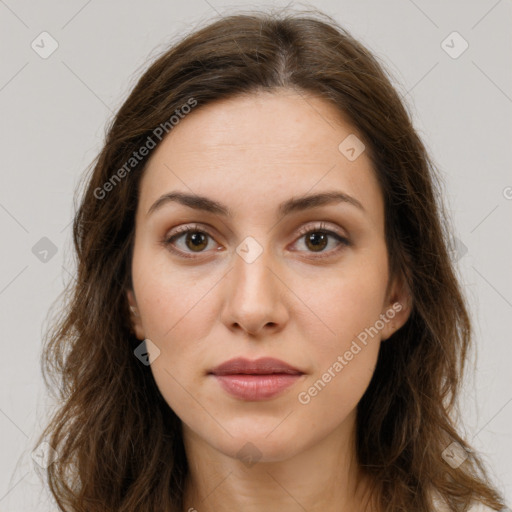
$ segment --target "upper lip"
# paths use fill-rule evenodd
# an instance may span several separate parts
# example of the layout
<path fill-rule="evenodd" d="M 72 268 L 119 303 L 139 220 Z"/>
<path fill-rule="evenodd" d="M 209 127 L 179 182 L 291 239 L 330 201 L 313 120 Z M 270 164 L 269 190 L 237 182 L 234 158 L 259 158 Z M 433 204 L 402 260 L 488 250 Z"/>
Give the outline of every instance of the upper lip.
<path fill-rule="evenodd" d="M 285 362 L 275 358 L 269 357 L 263 357 L 252 361 L 245 358 L 240 357 L 231 359 L 212 369 L 209 373 L 216 375 L 249 374 L 270 374 L 277 373 L 298 374 L 302 374 L 303 372 Z"/>

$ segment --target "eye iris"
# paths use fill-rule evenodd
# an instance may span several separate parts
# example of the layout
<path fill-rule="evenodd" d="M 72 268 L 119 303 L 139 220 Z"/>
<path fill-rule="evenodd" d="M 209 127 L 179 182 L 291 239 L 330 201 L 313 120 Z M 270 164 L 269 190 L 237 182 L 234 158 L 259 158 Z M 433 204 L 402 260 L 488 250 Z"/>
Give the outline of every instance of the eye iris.
<path fill-rule="evenodd" d="M 192 250 L 200 249 L 199 250 L 204 249 L 207 245 L 207 238 L 205 234 L 200 232 L 191 232 L 187 234 L 186 239 L 186 243 L 188 248 Z M 189 245 L 190 241 L 193 245 Z"/>
<path fill-rule="evenodd" d="M 326 245 L 327 241 L 327 234 L 319 232 L 314 232 L 306 236 L 306 243 L 308 246 L 308 248 L 311 248 L 309 244 L 312 243 L 314 248 L 311 250 L 318 252 L 324 249 Z"/>

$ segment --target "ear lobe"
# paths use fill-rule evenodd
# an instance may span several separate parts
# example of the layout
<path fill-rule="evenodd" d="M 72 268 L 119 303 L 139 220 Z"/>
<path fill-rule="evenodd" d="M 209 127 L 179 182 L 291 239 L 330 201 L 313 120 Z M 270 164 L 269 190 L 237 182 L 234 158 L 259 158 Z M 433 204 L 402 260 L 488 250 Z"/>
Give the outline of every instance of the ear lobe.
<path fill-rule="evenodd" d="M 386 340 L 404 325 L 408 319 L 412 310 L 412 295 L 408 286 L 402 276 L 394 282 L 391 290 L 390 299 L 386 308 L 381 312 L 384 316 L 385 325 L 381 332 L 381 341 Z"/>
<path fill-rule="evenodd" d="M 144 340 L 145 338 L 144 332 L 137 304 L 133 290 L 128 289 L 126 293 L 127 299 L 129 304 L 130 312 L 130 320 L 131 328 L 134 333 L 139 340 Z"/>

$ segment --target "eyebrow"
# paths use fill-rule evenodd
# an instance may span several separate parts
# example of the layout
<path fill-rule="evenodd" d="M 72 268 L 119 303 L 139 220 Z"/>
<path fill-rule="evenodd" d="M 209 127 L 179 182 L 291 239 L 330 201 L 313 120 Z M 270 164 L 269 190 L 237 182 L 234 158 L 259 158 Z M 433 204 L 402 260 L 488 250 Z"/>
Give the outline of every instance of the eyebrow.
<path fill-rule="evenodd" d="M 279 205 L 278 212 L 281 217 L 296 212 L 337 203 L 343 203 L 351 205 L 359 209 L 364 212 L 367 212 L 360 201 L 345 193 L 337 191 L 330 191 L 320 193 L 307 195 L 287 200 Z M 201 195 L 178 192 L 169 192 L 158 198 L 149 209 L 146 215 L 148 216 L 166 204 L 173 203 L 181 204 L 190 208 L 207 212 L 227 217 L 233 217 L 233 212 L 226 206 L 217 201 L 211 199 Z"/>

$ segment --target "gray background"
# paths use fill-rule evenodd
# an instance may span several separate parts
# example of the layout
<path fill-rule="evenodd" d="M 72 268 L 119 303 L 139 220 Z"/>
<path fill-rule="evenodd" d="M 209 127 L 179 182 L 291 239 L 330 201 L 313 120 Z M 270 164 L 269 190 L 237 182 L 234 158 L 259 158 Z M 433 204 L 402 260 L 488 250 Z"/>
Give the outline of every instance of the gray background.
<path fill-rule="evenodd" d="M 101 147 L 105 126 L 149 62 L 165 46 L 212 17 L 254 7 L 286 4 L 229 3 L 218 0 L 158 1 L 142 2 L 85 0 L 37 2 L 0 0 L 1 65 L 0 69 L 1 147 L 0 222 L 2 237 L 0 285 L 0 306 L 3 356 L 0 361 L 0 512 L 56 510 L 36 473 L 30 449 L 51 405 L 42 381 L 39 364 L 41 341 L 47 312 L 73 271 L 70 224 L 73 213 L 73 194 L 84 171 Z M 475 325 L 478 362 L 465 384 L 462 405 L 466 436 L 482 454 L 499 486 L 512 503 L 512 392 L 511 379 L 512 343 L 509 321 L 512 317 L 512 244 L 511 239 L 512 201 L 511 143 L 512 139 L 512 4 L 511 0 L 454 1 L 396 0 L 391 1 L 323 0 L 313 4 L 334 17 L 382 59 L 390 70 L 413 115 L 415 124 L 444 176 L 445 198 L 453 219 L 459 244 L 455 254 Z M 30 45 L 45 30 L 59 43 L 56 51 L 44 60 Z M 455 30 L 470 46 L 457 59 L 449 55 L 441 44 Z M 450 38 L 446 42 L 454 53 L 462 49 L 462 40 Z M 41 252 L 48 244 L 47 237 L 56 248 L 56 254 Z M 309 4 L 291 4 L 299 9 Z"/>

